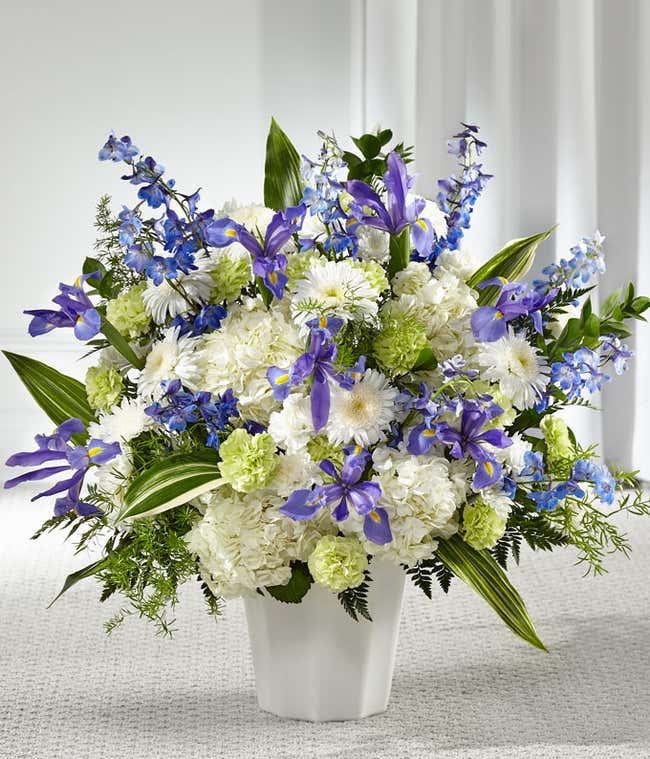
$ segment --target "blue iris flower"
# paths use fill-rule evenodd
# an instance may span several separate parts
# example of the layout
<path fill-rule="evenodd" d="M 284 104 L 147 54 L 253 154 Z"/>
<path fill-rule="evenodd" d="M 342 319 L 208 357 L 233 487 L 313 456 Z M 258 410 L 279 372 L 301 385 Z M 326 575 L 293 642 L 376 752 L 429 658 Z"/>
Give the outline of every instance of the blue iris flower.
<path fill-rule="evenodd" d="M 110 461 L 121 452 L 120 444 L 116 443 L 106 443 L 98 439 L 91 439 L 86 446 L 74 445 L 71 441 L 72 435 L 84 433 L 84 423 L 79 419 L 71 418 L 59 426 L 51 436 L 39 435 L 34 438 L 38 446 L 36 451 L 16 453 L 6 461 L 6 466 L 38 467 L 47 462 L 56 462 L 56 465 L 32 470 L 5 482 L 4 487 L 9 489 L 25 482 L 39 481 L 66 472 L 71 472 L 70 476 L 34 496 L 32 502 L 44 497 L 66 492 L 55 501 L 55 514 L 60 515 L 74 509 L 80 516 L 98 513 L 97 508 L 91 504 L 81 501 L 80 494 L 85 475 L 91 466 L 104 464 Z"/>
<path fill-rule="evenodd" d="M 59 306 L 59 310 L 47 309 L 36 309 L 23 311 L 33 317 L 29 325 L 29 334 L 34 337 L 47 333 L 57 328 L 72 328 L 76 338 L 83 341 L 89 340 L 96 336 L 101 330 L 101 317 L 83 288 L 83 284 L 89 279 L 99 277 L 98 272 L 80 275 L 73 285 L 59 284 L 60 293 L 52 299 L 55 304 Z"/>

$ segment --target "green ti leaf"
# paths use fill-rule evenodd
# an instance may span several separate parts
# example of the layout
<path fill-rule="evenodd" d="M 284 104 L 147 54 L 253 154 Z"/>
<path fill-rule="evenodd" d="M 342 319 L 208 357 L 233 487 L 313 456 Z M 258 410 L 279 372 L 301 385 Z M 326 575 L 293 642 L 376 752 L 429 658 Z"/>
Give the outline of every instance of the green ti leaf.
<path fill-rule="evenodd" d="M 125 504 L 118 516 L 118 521 L 133 517 L 152 516 L 185 504 L 197 497 L 225 483 L 221 478 L 216 453 L 207 451 L 204 455 L 180 453 L 158 462 L 138 475 L 128 488 L 124 498 Z"/>
<path fill-rule="evenodd" d="M 82 383 L 75 379 L 63 374 L 43 363 L 31 358 L 6 351 L 2 351 L 36 402 L 53 422 L 58 426 L 69 418 L 79 418 L 86 426 L 96 418 L 88 403 L 85 387 Z M 80 445 L 87 441 L 85 435 L 74 435 L 73 440 Z"/>
<path fill-rule="evenodd" d="M 310 588 L 313 581 L 307 565 L 307 563 L 296 561 L 291 563 L 292 571 L 291 576 L 287 584 L 266 587 L 267 592 L 275 599 L 284 603 L 300 603 Z"/>
<path fill-rule="evenodd" d="M 514 633 L 535 647 L 546 650 L 544 645 L 537 635 L 524 603 L 494 558 L 486 551 L 477 551 L 463 541 L 459 536 L 455 535 L 450 540 L 440 540 L 436 554 L 448 568 L 486 601 Z"/>
<path fill-rule="evenodd" d="M 107 563 L 107 558 L 103 558 L 67 576 L 62 588 L 55 598 L 51 601 L 47 608 L 49 608 L 67 591 L 81 580 L 94 575 L 101 571 Z"/>
<path fill-rule="evenodd" d="M 555 225 L 548 230 L 542 233 L 525 238 L 516 239 L 511 241 L 500 251 L 474 273 L 467 282 L 469 286 L 474 288 L 486 280 L 497 277 L 502 277 L 511 281 L 518 281 L 529 271 L 533 263 L 538 245 L 549 237 L 557 226 Z M 494 304 L 498 295 L 499 287 L 494 286 L 481 289 L 477 302 L 482 306 Z"/>
<path fill-rule="evenodd" d="M 300 171 L 301 161 L 300 156 L 287 136 L 278 125 L 276 121 L 272 118 L 266 144 L 265 178 L 264 183 L 264 202 L 266 206 L 276 211 L 285 209 L 299 204 L 303 194 L 303 184 Z"/>

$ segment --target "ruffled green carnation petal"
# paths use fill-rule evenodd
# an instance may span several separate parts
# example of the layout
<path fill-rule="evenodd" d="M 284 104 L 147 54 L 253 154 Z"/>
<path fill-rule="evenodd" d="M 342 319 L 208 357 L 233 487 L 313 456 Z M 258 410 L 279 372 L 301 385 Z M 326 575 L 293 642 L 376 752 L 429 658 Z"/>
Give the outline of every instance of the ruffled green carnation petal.
<path fill-rule="evenodd" d="M 89 405 L 96 410 L 105 411 L 109 410 L 112 406 L 118 403 L 123 393 L 123 383 L 121 375 L 114 365 L 108 366 L 101 365 L 94 367 L 90 367 L 87 371 L 85 379 L 86 389 Z"/>
<path fill-rule="evenodd" d="M 219 466 L 222 477 L 237 491 L 247 493 L 262 487 L 270 481 L 274 474 L 279 462 L 279 458 L 276 452 L 276 445 L 272 437 L 267 433 L 251 435 L 244 429 L 235 429 L 220 446 L 219 452 L 221 457 Z"/>
<path fill-rule="evenodd" d="M 308 560 L 309 569 L 314 580 L 319 584 L 338 594 L 349 588 L 356 587 L 364 581 L 364 573 L 368 567 L 367 555 L 365 550 L 356 537 L 343 537 L 327 535 L 320 538 Z"/>
<path fill-rule="evenodd" d="M 575 448 L 570 438 L 568 426 L 560 417 L 548 415 L 541 421 L 540 428 L 544 436 L 547 450 L 546 461 L 552 474 L 561 479 L 567 479 L 570 474 L 571 464 L 575 457 Z"/>
<path fill-rule="evenodd" d="M 148 330 L 152 319 L 146 311 L 143 293 L 146 287 L 146 283 L 141 283 L 123 292 L 114 299 L 108 301 L 106 305 L 106 318 L 126 339 L 135 339 Z"/>
<path fill-rule="evenodd" d="M 373 355 L 381 369 L 390 374 L 399 375 L 404 374 L 412 370 L 417 361 L 421 351 L 429 345 L 425 326 L 407 313 L 392 312 L 382 314 L 380 331 L 373 340 L 372 349 Z"/>
<path fill-rule="evenodd" d="M 466 542 L 477 551 L 494 547 L 500 538 L 504 536 L 506 525 L 506 519 L 500 515 L 492 508 L 479 498 L 475 503 L 466 505 L 463 511 L 463 521 L 461 529 L 461 535 Z"/>
<path fill-rule="evenodd" d="M 381 264 L 375 261 L 355 261 L 355 266 L 362 270 L 370 286 L 380 294 L 389 288 L 389 283 L 385 273 L 385 271 Z"/>
<path fill-rule="evenodd" d="M 212 302 L 231 302 L 237 299 L 243 290 L 250 282 L 252 278 L 251 264 L 247 256 L 233 256 L 225 250 L 219 259 L 217 267 L 209 272 L 214 282 L 214 288 L 211 295 Z"/>

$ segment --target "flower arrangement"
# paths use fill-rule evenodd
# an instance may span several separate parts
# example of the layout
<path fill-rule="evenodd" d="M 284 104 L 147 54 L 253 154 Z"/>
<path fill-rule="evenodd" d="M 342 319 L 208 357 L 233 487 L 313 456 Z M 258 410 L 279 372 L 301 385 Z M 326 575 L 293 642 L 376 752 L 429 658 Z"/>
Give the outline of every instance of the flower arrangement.
<path fill-rule="evenodd" d="M 650 513 L 632 473 L 611 470 L 577 440 L 560 414 L 567 406 L 586 406 L 613 373 L 623 373 L 632 353 L 622 341 L 650 304 L 630 285 L 609 295 L 597 314 L 589 297 L 597 275 L 605 269 L 600 233 L 584 239 L 530 284 L 522 281 L 548 232 L 512 241 L 480 268 L 461 246 L 475 203 L 490 179 L 479 160 L 485 147 L 475 126 L 467 125 L 448 142 L 460 170 L 440 182 L 435 201 L 416 194 L 407 167 L 414 153 L 385 129 L 353 139 L 354 148 L 344 152 L 333 136 L 319 132 L 323 145 L 317 158 L 301 157 L 274 120 L 267 141 L 264 204 L 199 211 L 199 191 L 185 195 L 154 158 L 142 156 L 129 137 L 109 136 L 98 157 L 123 166 L 123 180 L 137 188 L 138 203 L 114 213 L 106 196 L 97 209 L 98 243 L 74 285 L 61 284 L 52 308 L 29 310 L 31 336 L 69 327 L 96 359 L 81 383 L 27 357 L 5 354 L 35 398 L 57 426 L 52 434 L 36 436 L 37 450 L 13 455 L 6 464 L 28 468 L 4 487 L 51 478 L 53 483 L 31 500 L 55 495 L 54 514 L 39 532 L 60 528 L 74 535 L 80 550 L 101 544 L 100 557 L 65 581 L 63 590 L 92 575 L 102 584 L 101 600 L 121 593 L 125 607 L 106 624 L 110 631 L 134 611 L 170 633 L 180 584 L 198 577 L 211 613 L 220 613 L 221 600 L 262 591 L 284 603 L 299 603 L 315 582 L 330 590 L 354 619 L 372 617 L 366 596 L 376 560 L 393 561 L 430 598 L 434 580 L 446 591 L 455 576 L 481 594 L 513 631 L 535 646 L 544 647 L 505 571 L 524 541 L 534 550 L 573 545 L 589 571 L 600 573 L 606 553 L 629 548 L 611 517 L 618 512 Z"/>

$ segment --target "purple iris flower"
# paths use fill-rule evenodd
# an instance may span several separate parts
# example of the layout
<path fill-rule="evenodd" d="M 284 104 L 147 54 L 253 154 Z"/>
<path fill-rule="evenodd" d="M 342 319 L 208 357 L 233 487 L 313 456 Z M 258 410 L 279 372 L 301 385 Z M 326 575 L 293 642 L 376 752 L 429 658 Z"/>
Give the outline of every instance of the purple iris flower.
<path fill-rule="evenodd" d="M 507 322 L 528 313 L 527 306 L 522 300 L 515 298 L 524 290 L 524 285 L 517 283 L 512 283 L 502 277 L 488 279 L 477 287 L 482 288 L 490 286 L 498 286 L 501 290 L 495 306 L 481 306 L 473 312 L 471 319 L 471 325 L 475 339 L 484 342 L 493 342 L 505 336 L 507 332 Z"/>
<path fill-rule="evenodd" d="M 273 395 L 276 400 L 284 400 L 288 395 L 292 387 L 300 385 L 311 376 L 313 380 L 310 396 L 312 420 L 316 433 L 324 427 L 329 417 L 330 401 L 330 380 L 336 381 L 343 388 L 350 389 L 354 383 L 353 373 L 342 373 L 337 370 L 333 363 L 337 355 L 337 347 L 332 338 L 332 333 L 326 328 L 319 328 L 311 330 L 311 339 L 309 351 L 301 355 L 288 370 L 274 366 L 267 369 L 267 378 L 273 390 Z"/>
<path fill-rule="evenodd" d="M 302 521 L 312 519 L 321 508 L 336 504 L 331 514 L 338 523 L 348 518 L 351 506 L 364 520 L 364 534 L 369 541 L 381 545 L 390 542 L 392 538 L 387 511 L 377 505 L 382 495 L 382 490 L 378 483 L 361 479 L 370 457 L 368 452 L 355 446 L 344 449 L 348 455 L 339 474 L 332 462 L 326 459 L 321 462 L 320 466 L 323 471 L 334 480 L 334 483 L 316 487 L 310 490 L 299 490 L 294 492 L 279 510 L 283 514 L 297 521 Z"/>
<path fill-rule="evenodd" d="M 92 339 L 101 331 L 101 317 L 83 288 L 83 283 L 90 278 L 98 278 L 98 271 L 79 276 L 74 285 L 59 284 L 60 294 L 52 299 L 55 304 L 59 306 L 61 310 L 45 309 L 38 309 L 23 311 L 33 317 L 29 325 L 29 334 L 34 337 L 47 333 L 54 329 L 63 327 L 72 328 L 77 339 L 84 341 Z"/>
<path fill-rule="evenodd" d="M 111 460 L 121 452 L 120 444 L 116 443 L 106 443 L 97 439 L 91 439 L 86 446 L 74 445 L 70 442 L 73 435 L 83 433 L 84 426 L 80 419 L 72 418 L 60 425 L 51 436 L 39 435 L 34 438 L 39 448 L 35 451 L 16 453 L 6 461 L 6 466 L 22 466 L 26 467 L 39 466 L 48 462 L 59 462 L 54 465 L 32 470 L 5 482 L 5 490 L 26 482 L 39 481 L 67 471 L 72 471 L 71 475 L 33 497 L 32 501 L 48 496 L 66 492 L 65 496 L 58 498 L 55 504 L 55 514 L 60 515 L 74 508 L 80 516 L 98 512 L 94 505 L 80 501 L 80 492 L 86 472 L 93 465 L 102 465 Z"/>
<path fill-rule="evenodd" d="M 384 176 L 384 182 L 387 192 L 387 204 L 383 202 L 378 194 L 367 184 L 359 179 L 346 182 L 346 190 L 355 198 L 350 207 L 355 217 L 353 221 L 385 231 L 394 236 L 399 235 L 405 228 L 410 227 L 413 245 L 420 255 L 428 255 L 432 247 L 434 236 L 433 227 L 429 219 L 419 217 L 426 205 L 425 201 L 419 198 L 407 204 L 407 195 L 413 184 L 413 178 L 407 174 L 406 167 L 401 157 L 392 150 L 387 159 L 387 171 Z M 368 207 L 372 213 L 367 212 Z"/>
<path fill-rule="evenodd" d="M 488 444 L 501 449 L 511 446 L 512 440 L 502 431 L 494 428 L 485 430 L 485 425 L 492 419 L 502 413 L 502 409 L 493 403 L 486 408 L 479 408 L 477 404 L 467 404 L 462 412 L 460 429 L 456 429 L 445 422 L 440 422 L 436 429 L 436 435 L 439 440 L 451 447 L 450 452 L 453 457 L 459 459 L 471 458 L 477 465 L 473 481 L 474 488 L 481 489 L 494 484 L 500 479 L 502 472 L 502 466 L 489 451 L 485 449 L 484 444 Z"/>
<path fill-rule="evenodd" d="M 253 257 L 253 273 L 261 278 L 268 289 L 277 299 L 282 299 L 288 279 L 286 272 L 287 258 L 279 251 L 302 226 L 306 210 L 303 204 L 275 214 L 268 226 L 262 243 L 242 225 L 228 218 L 215 219 L 205 227 L 204 234 L 206 243 L 215 247 L 224 247 L 238 241 Z"/>

